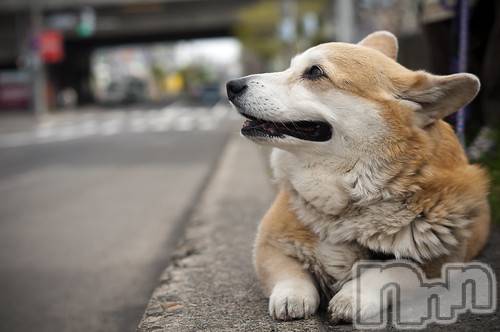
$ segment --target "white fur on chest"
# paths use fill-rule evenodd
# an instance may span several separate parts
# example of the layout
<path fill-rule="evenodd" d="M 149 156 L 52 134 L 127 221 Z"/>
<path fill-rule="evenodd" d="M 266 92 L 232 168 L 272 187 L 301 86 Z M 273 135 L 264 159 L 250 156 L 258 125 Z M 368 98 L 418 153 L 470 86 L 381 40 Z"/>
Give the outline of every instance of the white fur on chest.
<path fill-rule="evenodd" d="M 363 178 L 359 171 L 352 170 L 343 174 L 337 170 L 347 169 L 346 165 L 331 163 L 324 164 L 300 160 L 291 153 L 276 149 L 272 156 L 272 165 L 276 180 L 289 189 L 291 196 L 290 204 L 300 221 L 318 235 L 322 252 L 335 251 L 339 246 L 355 244 L 373 251 L 392 254 L 397 258 L 411 258 L 419 262 L 448 254 L 450 249 L 458 244 L 457 233 L 468 222 L 459 216 L 452 221 L 447 217 L 442 220 L 430 220 L 417 212 L 410 210 L 402 198 L 392 197 L 383 190 L 383 186 L 375 183 L 379 174 L 373 165 L 370 169 L 374 176 Z M 329 261 L 325 261 L 321 264 L 325 266 L 331 265 Z M 327 260 L 329 255 L 318 255 Z"/>
<path fill-rule="evenodd" d="M 331 219 L 344 210 L 349 203 L 350 194 L 345 177 L 337 175 L 331 171 L 331 166 L 327 168 L 320 164 L 304 163 L 298 161 L 295 156 L 287 152 L 275 149 L 272 155 L 271 164 L 273 168 L 275 179 L 282 184 L 291 186 L 291 191 L 299 192 L 301 197 L 306 201 L 308 206 L 299 206 L 298 198 L 292 194 L 290 205 L 297 211 L 299 220 L 319 236 L 320 241 L 313 252 L 305 251 L 300 248 L 289 248 L 289 252 L 301 252 L 296 257 L 305 263 L 307 267 L 316 277 L 324 292 L 331 293 L 332 289 L 338 286 L 338 282 L 349 278 L 352 265 L 358 260 L 363 258 L 364 251 L 359 245 L 337 241 L 330 234 L 335 226 Z"/>
<path fill-rule="evenodd" d="M 306 200 L 316 208 L 328 214 L 336 215 L 345 208 L 349 200 L 348 185 L 345 178 L 334 173 L 330 167 L 324 167 L 316 162 L 308 162 L 300 161 L 292 154 L 282 150 L 274 149 L 271 158 L 271 164 L 274 172 L 274 176 L 277 181 L 282 183 L 287 182 Z"/>

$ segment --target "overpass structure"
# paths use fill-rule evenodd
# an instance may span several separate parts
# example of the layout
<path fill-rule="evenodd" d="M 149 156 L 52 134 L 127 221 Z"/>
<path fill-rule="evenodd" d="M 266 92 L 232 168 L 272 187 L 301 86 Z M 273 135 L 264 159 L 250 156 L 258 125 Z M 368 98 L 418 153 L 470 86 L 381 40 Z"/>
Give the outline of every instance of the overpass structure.
<path fill-rule="evenodd" d="M 30 12 L 35 2 L 43 16 L 43 27 L 48 28 L 59 27 L 64 32 L 65 42 L 72 46 L 76 43 L 90 47 L 128 43 L 133 43 L 213 36 L 229 35 L 237 17 L 239 11 L 245 6 L 255 2 L 255 0 L 1 0 L 0 5 L 0 67 L 5 67 L 13 64 L 22 47 L 30 28 Z M 82 37 L 77 34 L 74 27 L 81 13 L 86 8 L 92 8 L 95 16 L 95 30 L 91 36 Z"/>
<path fill-rule="evenodd" d="M 57 80 L 59 85 L 76 84 L 75 88 L 84 101 L 89 96 L 88 83 L 90 76 L 90 56 L 96 48 L 106 46 L 143 43 L 195 38 L 223 36 L 230 35 L 241 9 L 257 0 L 1 0 L 0 5 L 0 69 L 14 69 L 24 65 L 29 61 L 30 48 L 32 48 L 33 31 L 48 29 L 60 31 L 63 35 L 65 56 L 63 62 L 48 67 L 51 76 Z M 92 22 L 91 33 L 84 35 L 77 30 L 85 14 Z"/>

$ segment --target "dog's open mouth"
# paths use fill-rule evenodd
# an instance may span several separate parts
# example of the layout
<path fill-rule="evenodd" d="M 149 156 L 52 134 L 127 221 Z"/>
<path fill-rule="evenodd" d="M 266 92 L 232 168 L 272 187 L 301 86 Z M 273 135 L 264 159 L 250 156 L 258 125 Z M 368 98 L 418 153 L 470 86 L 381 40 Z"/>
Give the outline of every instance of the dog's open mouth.
<path fill-rule="evenodd" d="M 283 138 L 286 136 L 291 136 L 303 140 L 321 142 L 328 141 L 332 136 L 332 128 L 328 123 L 320 121 L 305 121 L 283 122 L 266 121 L 242 114 L 249 119 L 244 122 L 241 132 L 244 136 L 251 137 L 276 138 Z"/>

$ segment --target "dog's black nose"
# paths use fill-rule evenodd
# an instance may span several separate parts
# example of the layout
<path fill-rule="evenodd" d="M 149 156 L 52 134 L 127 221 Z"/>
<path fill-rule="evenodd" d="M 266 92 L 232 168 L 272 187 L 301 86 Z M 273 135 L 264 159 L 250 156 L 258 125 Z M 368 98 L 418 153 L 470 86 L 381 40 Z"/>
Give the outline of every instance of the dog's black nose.
<path fill-rule="evenodd" d="M 248 88 L 247 83 L 245 78 L 242 78 L 233 80 L 227 82 L 226 86 L 228 98 L 231 100 L 236 97 L 242 94 Z"/>

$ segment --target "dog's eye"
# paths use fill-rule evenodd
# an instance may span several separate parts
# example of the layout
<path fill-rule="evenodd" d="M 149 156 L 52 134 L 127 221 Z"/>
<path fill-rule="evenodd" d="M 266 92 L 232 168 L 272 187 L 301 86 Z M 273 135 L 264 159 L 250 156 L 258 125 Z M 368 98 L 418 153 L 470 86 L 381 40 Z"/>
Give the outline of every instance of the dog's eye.
<path fill-rule="evenodd" d="M 317 65 L 313 65 L 304 72 L 303 76 L 308 79 L 317 79 L 325 75 L 321 67 Z"/>

